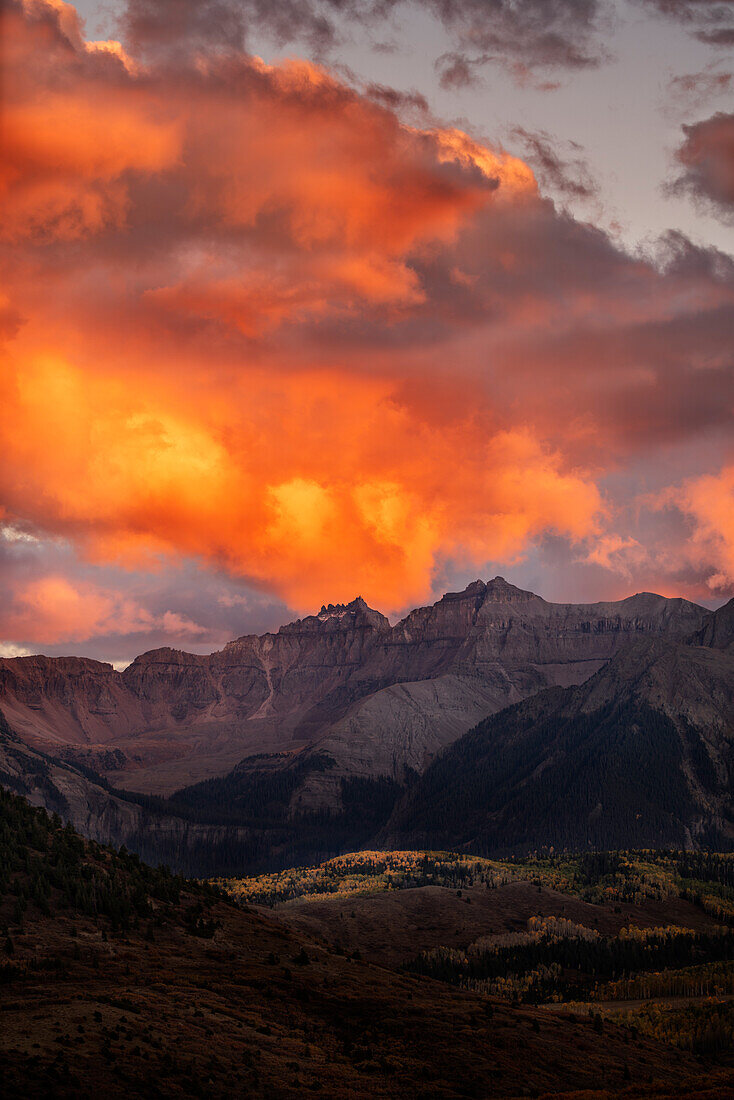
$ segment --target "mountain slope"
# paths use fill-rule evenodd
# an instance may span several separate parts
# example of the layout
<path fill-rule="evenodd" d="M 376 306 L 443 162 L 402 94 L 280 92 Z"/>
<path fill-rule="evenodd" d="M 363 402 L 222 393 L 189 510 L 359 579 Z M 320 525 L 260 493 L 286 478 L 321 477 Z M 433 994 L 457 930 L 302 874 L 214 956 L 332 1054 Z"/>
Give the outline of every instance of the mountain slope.
<path fill-rule="evenodd" d="M 340 813 L 309 812 L 308 807 L 291 814 L 290 800 L 304 778 L 334 766 L 328 758 L 303 760 L 299 755 L 284 754 L 246 760 L 225 777 L 209 780 L 183 790 L 171 800 L 110 788 L 105 779 L 71 762 L 55 758 L 27 746 L 9 729 L 0 711 L 0 786 L 26 797 L 34 805 L 56 814 L 90 839 L 103 844 L 123 845 L 155 864 L 163 862 L 182 873 L 201 876 L 249 873 L 318 861 L 343 850 L 353 850 L 368 840 L 385 822 L 402 788 L 390 781 L 339 781 Z"/>
<path fill-rule="evenodd" d="M 734 810 L 732 799 L 734 720 L 734 659 L 717 649 L 645 639 L 625 649 L 581 687 L 550 690 L 485 720 L 436 759 L 398 805 L 378 842 L 394 848 L 426 847 L 461 848 L 482 853 L 521 853 L 537 848 L 699 847 L 734 848 Z"/>

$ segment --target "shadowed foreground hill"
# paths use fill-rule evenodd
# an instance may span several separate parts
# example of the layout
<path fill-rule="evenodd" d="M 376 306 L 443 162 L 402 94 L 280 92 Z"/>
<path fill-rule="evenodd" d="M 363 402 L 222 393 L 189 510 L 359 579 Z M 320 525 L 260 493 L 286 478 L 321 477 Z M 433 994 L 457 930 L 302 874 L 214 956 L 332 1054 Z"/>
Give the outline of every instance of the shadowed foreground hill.
<path fill-rule="evenodd" d="M 213 890 L 147 867 L 134 856 L 86 843 L 72 830 L 11 794 L 0 793 L 0 922 L 3 928 L 2 1021 L 0 1028 L 0 1088 L 4 1096 L 226 1096 L 299 1097 L 309 1092 L 332 1097 L 431 1097 L 543 1095 L 583 1091 L 584 1097 L 614 1095 L 624 1088 L 628 1096 L 722 1095 L 725 1077 L 712 1077 L 700 1062 L 610 1025 L 600 1034 L 589 1019 L 574 1020 L 501 1004 L 422 978 L 412 978 L 350 958 L 224 900 Z"/>

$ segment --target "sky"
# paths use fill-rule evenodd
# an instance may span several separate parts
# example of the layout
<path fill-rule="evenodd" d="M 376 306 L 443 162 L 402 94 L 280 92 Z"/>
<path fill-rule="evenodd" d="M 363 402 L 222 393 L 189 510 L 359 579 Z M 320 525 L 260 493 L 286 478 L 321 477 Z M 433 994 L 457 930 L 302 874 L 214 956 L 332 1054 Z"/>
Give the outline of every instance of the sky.
<path fill-rule="evenodd" d="M 75 653 L 123 664 L 161 644 L 202 653 L 358 595 L 393 618 L 474 580 L 499 574 L 554 601 L 587 602 L 651 590 L 717 607 L 734 593 L 734 3 L 717 0 L 82 0 L 8 0 L 1 9 L 0 227 L 0 655 Z"/>

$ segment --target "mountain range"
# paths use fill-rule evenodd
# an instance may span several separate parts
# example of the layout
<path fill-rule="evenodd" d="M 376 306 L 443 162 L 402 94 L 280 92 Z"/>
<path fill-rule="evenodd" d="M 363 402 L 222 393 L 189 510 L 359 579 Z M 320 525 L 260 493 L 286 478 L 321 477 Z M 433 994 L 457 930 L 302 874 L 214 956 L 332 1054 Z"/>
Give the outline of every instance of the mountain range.
<path fill-rule="evenodd" d="M 465 846 L 472 850 L 512 852 L 540 846 L 729 845 L 734 838 L 731 811 L 731 738 L 734 731 L 734 601 L 714 613 L 687 601 L 642 592 L 621 601 L 579 605 L 550 603 L 499 578 L 474 583 L 410 614 L 395 626 L 359 598 L 346 605 L 332 605 L 265 636 L 244 636 L 206 657 L 162 648 L 142 655 L 121 673 L 106 664 L 82 658 L 29 657 L 0 660 L 0 781 L 69 817 L 88 836 L 130 845 L 148 858 L 165 858 L 188 872 L 267 866 L 319 858 L 373 841 L 392 846 Z"/>

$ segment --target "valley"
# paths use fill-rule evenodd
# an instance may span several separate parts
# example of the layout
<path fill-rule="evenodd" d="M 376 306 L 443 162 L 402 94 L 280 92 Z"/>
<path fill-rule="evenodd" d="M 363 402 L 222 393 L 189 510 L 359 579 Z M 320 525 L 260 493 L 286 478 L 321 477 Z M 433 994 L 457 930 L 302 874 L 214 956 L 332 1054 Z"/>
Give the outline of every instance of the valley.
<path fill-rule="evenodd" d="M 603 1100 L 610 1096 L 713 1099 L 734 1086 L 733 1067 L 708 1051 L 696 1055 L 632 1023 L 620 1023 L 574 1012 L 553 1012 L 475 989 L 466 989 L 370 958 L 368 944 L 348 950 L 315 929 L 301 930 L 280 920 L 280 911 L 233 903 L 219 888 L 146 867 L 137 857 L 84 841 L 73 829 L 15 796 L 0 792 L 0 916 L 4 929 L 1 982 L 0 1086 L 7 1097 L 110 1095 L 299 1097 L 310 1092 L 329 1097 L 504 1097 L 548 1095 Z M 353 857 L 356 873 L 378 882 L 389 866 L 390 892 L 397 895 L 401 869 L 440 875 L 464 910 L 475 907 L 454 890 L 486 871 L 451 857 L 432 862 L 419 853 L 401 859 Z M 345 885 L 353 868 L 347 859 L 325 873 L 355 911 L 362 898 Z M 317 872 L 290 873 L 304 884 Z"/>
<path fill-rule="evenodd" d="M 734 69 L 734 0 L 0 0 L 0 1100 L 734 1100 Z"/>

